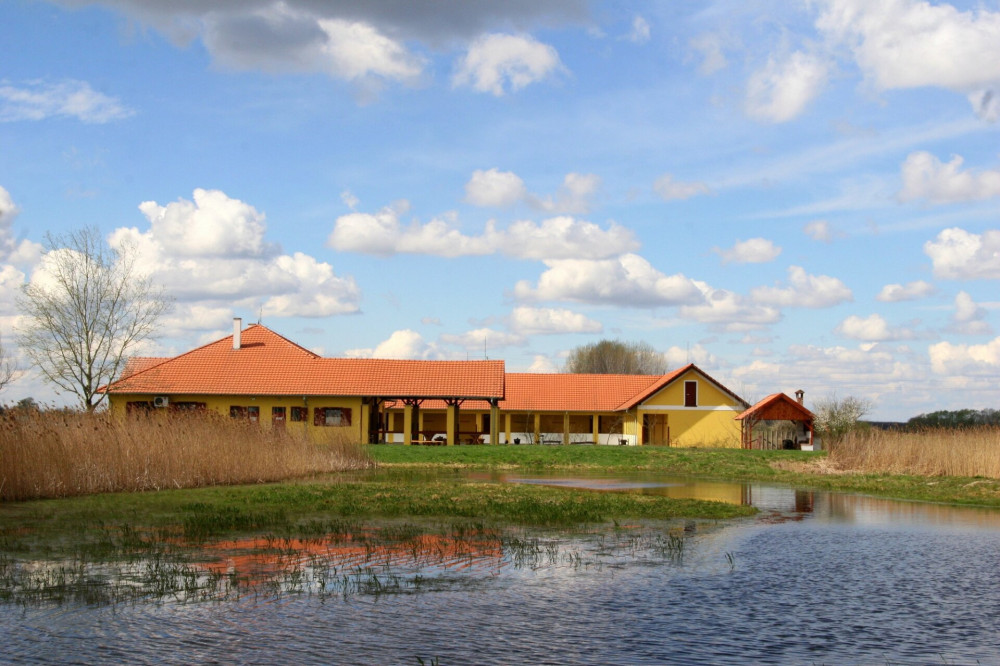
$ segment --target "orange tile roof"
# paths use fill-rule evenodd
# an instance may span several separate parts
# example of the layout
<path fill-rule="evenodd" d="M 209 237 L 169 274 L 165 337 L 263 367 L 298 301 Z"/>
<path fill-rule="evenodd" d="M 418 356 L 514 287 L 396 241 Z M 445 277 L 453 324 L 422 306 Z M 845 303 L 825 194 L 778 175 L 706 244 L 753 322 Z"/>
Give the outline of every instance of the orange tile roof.
<path fill-rule="evenodd" d="M 500 404 L 501 409 L 516 411 L 557 411 L 610 412 L 617 411 L 622 403 L 661 379 L 658 375 L 547 374 L 508 373 L 506 384 L 506 397 Z"/>
<path fill-rule="evenodd" d="M 767 419 L 769 415 L 768 412 L 783 407 L 783 411 L 799 412 L 803 416 L 802 420 L 807 420 L 811 421 L 815 418 L 813 413 L 795 400 L 783 392 L 772 394 L 766 397 L 734 418 L 737 420 L 743 420 L 751 416 L 759 414 L 763 419 Z M 779 408 L 779 403 L 783 404 Z M 784 417 L 784 413 L 780 416 Z M 783 418 L 780 420 L 787 420 Z"/>
<path fill-rule="evenodd" d="M 252 325 L 241 332 L 241 348 L 233 350 L 233 337 L 229 336 L 176 357 L 149 364 L 107 386 L 108 393 L 250 395 L 377 396 L 496 399 L 504 396 L 504 361 L 432 361 L 322 358 L 261 325 Z"/>
<path fill-rule="evenodd" d="M 121 372 L 119 378 L 125 378 L 142 371 L 169 359 L 164 357 L 133 357 L 128 359 L 124 368 Z"/>

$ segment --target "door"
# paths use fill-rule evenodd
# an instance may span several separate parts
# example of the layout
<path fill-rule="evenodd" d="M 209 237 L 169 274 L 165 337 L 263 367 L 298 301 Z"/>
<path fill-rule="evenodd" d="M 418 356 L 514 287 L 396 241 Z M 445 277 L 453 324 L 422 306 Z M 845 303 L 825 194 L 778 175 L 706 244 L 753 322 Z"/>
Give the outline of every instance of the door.
<path fill-rule="evenodd" d="M 664 414 L 645 414 L 643 420 L 643 434 L 644 443 L 650 445 L 669 446 L 670 443 L 668 421 L 668 415 Z"/>

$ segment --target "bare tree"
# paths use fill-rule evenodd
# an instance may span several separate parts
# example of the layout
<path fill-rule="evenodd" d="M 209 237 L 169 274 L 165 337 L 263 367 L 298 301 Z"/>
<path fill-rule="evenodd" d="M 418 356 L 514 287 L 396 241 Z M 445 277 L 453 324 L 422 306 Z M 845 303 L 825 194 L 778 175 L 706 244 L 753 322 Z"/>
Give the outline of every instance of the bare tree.
<path fill-rule="evenodd" d="M 169 300 L 136 265 L 138 254 L 134 246 L 128 245 L 116 250 L 109 248 L 95 228 L 88 228 L 60 236 L 48 235 L 41 279 L 37 279 L 26 285 L 18 299 L 18 304 L 28 323 L 17 332 L 20 347 L 49 383 L 78 397 L 83 407 L 92 412 L 103 400 L 106 394 L 96 392 L 98 388 L 114 379 L 123 367 L 129 353 L 142 341 L 152 336 L 159 319 L 169 306 Z"/>
<path fill-rule="evenodd" d="M 861 427 L 861 419 L 871 411 L 872 403 L 867 399 L 850 396 L 839 398 L 833 395 L 821 399 L 815 402 L 812 409 L 814 416 L 814 428 L 823 439 L 825 448 L 833 447 L 848 433 Z"/>
<path fill-rule="evenodd" d="M 18 368 L 15 360 L 11 358 L 7 350 L 3 345 L 2 338 L 0 338 L 0 392 L 13 380 Z"/>
<path fill-rule="evenodd" d="M 668 365 L 664 356 L 646 342 L 623 342 L 619 340 L 602 340 L 596 343 L 579 346 L 570 351 L 564 370 L 569 373 L 600 374 L 642 374 L 658 375 L 666 373 Z"/>

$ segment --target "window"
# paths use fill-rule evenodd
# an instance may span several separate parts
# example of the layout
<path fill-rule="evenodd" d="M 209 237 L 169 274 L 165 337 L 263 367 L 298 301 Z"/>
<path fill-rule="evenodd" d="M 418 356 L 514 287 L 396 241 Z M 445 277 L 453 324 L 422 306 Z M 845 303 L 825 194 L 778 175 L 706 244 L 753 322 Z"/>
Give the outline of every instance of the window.
<path fill-rule="evenodd" d="M 294 422 L 305 422 L 307 418 L 308 411 L 306 407 L 297 407 L 293 406 L 290 410 L 290 420 Z"/>
<path fill-rule="evenodd" d="M 245 419 L 255 423 L 259 421 L 259 406 L 230 406 L 230 417 L 235 418 Z"/>
<path fill-rule="evenodd" d="M 350 416 L 351 410 L 346 408 L 317 407 L 314 411 L 314 426 L 350 426 Z"/>
<path fill-rule="evenodd" d="M 282 406 L 280 407 L 272 407 L 271 410 L 272 420 L 272 424 L 279 427 L 284 426 L 285 421 L 286 417 L 286 408 Z"/>
<path fill-rule="evenodd" d="M 684 386 L 684 407 L 697 407 L 697 381 L 685 381 Z"/>
<path fill-rule="evenodd" d="M 133 414 L 146 413 L 154 409 L 153 403 L 150 401 L 130 401 L 126 403 L 126 414 Z"/>
<path fill-rule="evenodd" d="M 202 402 L 196 402 L 187 401 L 183 402 L 174 402 L 170 403 L 170 408 L 174 411 L 204 411 L 206 408 L 206 403 Z"/>

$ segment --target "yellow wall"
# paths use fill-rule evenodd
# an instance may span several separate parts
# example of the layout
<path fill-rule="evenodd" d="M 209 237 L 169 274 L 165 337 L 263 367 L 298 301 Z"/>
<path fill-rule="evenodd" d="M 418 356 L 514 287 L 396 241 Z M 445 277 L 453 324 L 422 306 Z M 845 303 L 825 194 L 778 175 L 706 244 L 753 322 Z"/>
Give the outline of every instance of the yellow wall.
<path fill-rule="evenodd" d="M 672 446 L 739 447 L 741 434 L 740 424 L 733 418 L 745 409 L 744 405 L 693 370 L 679 377 L 667 387 L 648 399 L 638 407 L 637 424 L 641 424 L 645 413 L 666 415 Z M 697 381 L 697 407 L 685 407 L 685 381 Z"/>
<path fill-rule="evenodd" d="M 331 397 L 235 396 L 199 395 L 176 394 L 167 396 L 171 404 L 182 402 L 192 402 L 205 403 L 206 410 L 229 418 L 231 406 L 259 407 L 259 422 L 261 427 L 272 428 L 272 407 L 285 407 L 285 431 L 290 432 L 306 432 L 313 441 L 321 442 L 328 438 L 349 435 L 351 439 L 361 442 L 367 441 L 368 423 L 368 406 L 363 404 L 360 397 Z M 314 407 L 346 408 L 351 410 L 351 422 L 349 426 L 314 426 Z M 109 408 L 113 414 L 125 414 L 127 402 L 135 401 L 144 402 L 153 400 L 153 395 L 109 394 Z M 293 407 L 307 407 L 306 421 L 291 422 L 291 408 Z M 170 413 L 170 407 L 161 409 L 166 414 Z"/>

